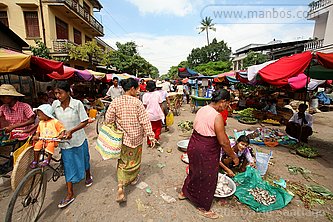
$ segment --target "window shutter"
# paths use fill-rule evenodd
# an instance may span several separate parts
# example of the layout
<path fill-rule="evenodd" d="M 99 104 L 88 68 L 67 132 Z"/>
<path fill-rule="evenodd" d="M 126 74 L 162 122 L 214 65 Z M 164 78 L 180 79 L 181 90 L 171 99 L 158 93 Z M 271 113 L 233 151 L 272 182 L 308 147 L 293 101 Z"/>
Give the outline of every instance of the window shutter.
<path fill-rule="evenodd" d="M 0 11 L 0 22 L 4 24 L 5 26 L 9 27 L 7 13 L 6 11 Z"/>
<path fill-rule="evenodd" d="M 24 14 L 26 30 L 27 37 L 40 37 L 39 24 L 38 17 L 38 13 L 36 12 L 24 12 Z"/>
<path fill-rule="evenodd" d="M 68 27 L 67 23 L 66 23 L 61 20 L 57 18 L 56 19 L 56 27 L 57 39 L 68 39 Z"/>

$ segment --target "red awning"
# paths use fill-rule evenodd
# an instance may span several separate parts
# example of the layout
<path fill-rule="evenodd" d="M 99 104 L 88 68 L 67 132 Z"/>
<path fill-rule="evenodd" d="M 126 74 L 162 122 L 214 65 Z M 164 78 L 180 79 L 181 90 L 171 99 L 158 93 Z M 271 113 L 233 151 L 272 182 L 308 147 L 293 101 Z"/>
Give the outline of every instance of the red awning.
<path fill-rule="evenodd" d="M 333 69 L 333 53 L 326 53 L 316 52 L 316 56 L 319 63 L 326 68 L 328 68 Z"/>
<path fill-rule="evenodd" d="M 264 81 L 272 85 L 279 86 L 287 85 L 288 83 L 288 79 L 301 73 L 303 73 L 310 63 L 312 58 L 312 56 L 311 52 L 307 51 L 308 52 L 305 52 L 286 57 L 284 57 L 275 62 L 270 64 L 259 71 L 259 75 L 261 76 Z"/>
<path fill-rule="evenodd" d="M 71 67 L 65 66 L 64 66 L 63 70 L 63 74 L 59 74 L 58 72 L 53 72 L 47 75 L 49 77 L 52 79 L 59 80 L 69 79 L 70 78 L 74 75 L 75 69 Z"/>

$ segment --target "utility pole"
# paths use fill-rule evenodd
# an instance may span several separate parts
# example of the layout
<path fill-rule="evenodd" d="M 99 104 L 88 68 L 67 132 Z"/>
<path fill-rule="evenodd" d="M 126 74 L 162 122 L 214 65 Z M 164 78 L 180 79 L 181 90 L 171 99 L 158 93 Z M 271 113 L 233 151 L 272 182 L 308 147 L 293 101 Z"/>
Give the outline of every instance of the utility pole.
<path fill-rule="evenodd" d="M 43 40 L 45 47 L 47 47 L 46 44 L 46 38 L 45 29 L 44 18 L 43 9 L 42 0 L 39 0 L 39 4 L 41 16 L 42 30 L 43 36 Z"/>

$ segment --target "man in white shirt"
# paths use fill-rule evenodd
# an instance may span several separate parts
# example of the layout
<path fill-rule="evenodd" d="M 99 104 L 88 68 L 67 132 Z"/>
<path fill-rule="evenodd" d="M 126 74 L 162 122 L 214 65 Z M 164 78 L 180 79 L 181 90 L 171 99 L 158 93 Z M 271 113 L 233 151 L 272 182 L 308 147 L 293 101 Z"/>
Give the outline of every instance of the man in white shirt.
<path fill-rule="evenodd" d="M 113 79 L 113 84 L 109 89 L 106 94 L 106 97 L 111 97 L 112 100 L 119 96 L 123 95 L 124 93 L 124 91 L 122 87 L 118 85 L 118 79 L 119 78 L 115 77 Z"/>
<path fill-rule="evenodd" d="M 313 122 L 313 118 L 311 114 L 304 112 L 307 110 L 308 106 L 305 104 L 300 104 L 298 109 L 299 111 L 298 113 L 294 113 L 294 114 L 289 121 L 286 127 L 286 133 L 291 136 L 297 139 L 299 139 L 303 142 L 307 143 L 308 141 L 308 137 L 313 134 L 312 128 Z"/>
<path fill-rule="evenodd" d="M 171 84 L 169 81 L 169 79 L 166 79 L 165 82 L 162 83 L 162 90 L 166 92 L 170 92 Z"/>

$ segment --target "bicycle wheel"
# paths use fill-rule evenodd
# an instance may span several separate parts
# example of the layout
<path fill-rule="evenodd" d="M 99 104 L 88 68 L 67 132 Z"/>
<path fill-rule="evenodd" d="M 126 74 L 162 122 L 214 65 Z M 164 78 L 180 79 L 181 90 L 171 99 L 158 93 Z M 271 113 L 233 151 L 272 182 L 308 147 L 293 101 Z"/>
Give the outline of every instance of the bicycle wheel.
<path fill-rule="evenodd" d="M 17 221 L 37 221 L 38 216 L 43 204 L 45 196 L 47 183 L 47 178 L 42 169 L 38 168 L 29 172 L 22 180 L 15 191 L 12 197 L 8 207 L 5 220 L 6 222 Z"/>
<path fill-rule="evenodd" d="M 99 134 L 99 130 L 100 131 L 105 119 L 105 113 L 103 113 L 103 114 L 99 116 L 96 122 L 96 133 Z"/>

